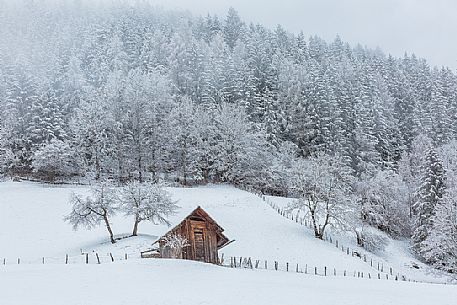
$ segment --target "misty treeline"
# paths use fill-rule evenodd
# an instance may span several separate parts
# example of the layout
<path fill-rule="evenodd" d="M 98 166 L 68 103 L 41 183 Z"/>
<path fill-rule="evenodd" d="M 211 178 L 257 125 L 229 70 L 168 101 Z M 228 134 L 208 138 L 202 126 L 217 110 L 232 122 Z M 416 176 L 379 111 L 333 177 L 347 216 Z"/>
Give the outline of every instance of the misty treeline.
<path fill-rule="evenodd" d="M 84 5 L 79 1 L 49 7 L 26 0 L 25 4 L 4 5 L 0 11 L 0 168 L 4 175 L 32 177 L 53 182 L 79 177 L 96 180 L 109 179 L 122 184 L 128 181 L 174 181 L 184 185 L 225 182 L 267 193 L 299 197 L 295 207 L 306 211 L 313 220 L 316 237 L 322 238 L 325 228 L 330 225 L 354 232 L 360 245 L 370 248 L 383 244 L 382 236 L 373 231 L 373 227 L 395 237 L 411 237 L 414 249 L 424 260 L 446 270 L 457 271 L 457 159 L 456 148 L 457 120 L 456 75 L 448 68 L 434 68 L 412 54 L 397 58 L 361 46 L 351 47 L 338 37 L 330 43 L 318 38 L 291 34 L 280 26 L 273 30 L 243 21 L 232 8 L 225 17 L 194 17 L 187 13 L 164 11 L 145 4 L 127 5 Z"/>

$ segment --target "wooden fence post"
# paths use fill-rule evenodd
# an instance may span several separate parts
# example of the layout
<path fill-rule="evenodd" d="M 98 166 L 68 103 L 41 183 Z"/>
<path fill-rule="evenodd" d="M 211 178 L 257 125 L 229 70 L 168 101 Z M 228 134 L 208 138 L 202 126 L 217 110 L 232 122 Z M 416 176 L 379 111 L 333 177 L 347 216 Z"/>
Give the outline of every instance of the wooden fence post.
<path fill-rule="evenodd" d="M 124 258 L 125 256 L 125 260 L 128 260 L 128 256 L 126 252 Z"/>
<path fill-rule="evenodd" d="M 111 261 L 114 262 L 114 259 L 112 253 L 110 253 Z"/>
<path fill-rule="evenodd" d="M 17 261 L 18 264 L 20 264 L 20 258 L 18 258 Z"/>
<path fill-rule="evenodd" d="M 66 264 L 68 264 L 68 254 L 66 254 L 65 263 Z"/>
<path fill-rule="evenodd" d="M 42 257 L 42 264 L 45 264 L 45 257 Z"/>
<path fill-rule="evenodd" d="M 324 266 L 324 276 L 327 276 L 327 268 L 328 267 Z"/>
<path fill-rule="evenodd" d="M 89 262 L 89 257 L 87 252 L 86 254 L 86 264 L 90 263 Z"/>
<path fill-rule="evenodd" d="M 98 264 L 100 264 L 100 261 L 98 253 L 96 253 L 96 256 Z"/>
<path fill-rule="evenodd" d="M 290 271 L 289 270 L 289 264 L 287 261 L 286 266 L 286 272 Z"/>

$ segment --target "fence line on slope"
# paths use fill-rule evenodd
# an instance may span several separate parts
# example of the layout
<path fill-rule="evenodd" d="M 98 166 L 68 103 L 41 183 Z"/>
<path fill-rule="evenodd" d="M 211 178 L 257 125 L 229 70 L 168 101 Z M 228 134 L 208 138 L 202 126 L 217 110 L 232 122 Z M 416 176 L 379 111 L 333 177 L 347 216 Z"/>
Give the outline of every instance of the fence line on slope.
<path fill-rule="evenodd" d="M 130 259 L 138 259 L 141 257 L 135 252 L 125 252 L 121 254 L 117 253 L 113 254 L 112 252 L 101 254 L 97 252 L 93 251 L 89 252 L 85 252 L 81 251 L 81 254 L 77 255 L 68 255 L 57 257 L 59 256 L 44 256 L 37 258 L 28 258 L 18 257 L 13 259 L 4 257 L 0 259 L 0 266 L 12 265 L 49 264 L 63 264 L 67 265 L 82 264 L 95 264 L 112 263 L 116 261 L 126 261 Z"/>
<path fill-rule="evenodd" d="M 366 272 L 346 269 L 340 270 L 326 266 L 317 266 L 297 263 L 293 264 L 288 262 L 284 263 L 277 260 L 271 261 L 258 259 L 254 260 L 250 257 L 230 257 L 230 263 L 224 261 L 223 254 L 219 265 L 230 268 L 239 268 L 257 270 L 270 270 L 288 272 L 292 272 L 320 276 L 331 276 L 352 277 L 374 279 L 394 280 L 399 281 L 412 281 L 398 275 L 392 276 L 388 274 Z M 85 265 L 104 264 L 130 260 L 140 260 L 141 256 L 135 254 L 139 254 L 135 252 L 132 254 L 124 253 L 123 255 L 108 253 L 101 255 L 97 252 L 83 252 L 80 254 L 71 256 L 67 254 L 61 257 L 42 257 L 38 259 L 11 259 L 3 258 L 0 262 L 0 266 L 23 265 L 54 265 L 58 264 L 63 265 Z"/>
<path fill-rule="evenodd" d="M 344 253 L 353 257 L 358 258 L 365 263 L 370 264 L 370 267 L 381 273 L 391 277 L 404 278 L 406 279 L 406 276 L 397 272 L 390 266 L 385 266 L 383 262 L 378 261 L 369 256 L 365 253 L 360 253 L 360 252 L 345 246 L 337 239 L 332 237 L 330 234 L 325 233 L 323 241 L 329 242 L 334 245 Z M 300 217 L 298 211 L 295 215 L 291 212 L 275 204 L 270 200 L 263 194 L 259 192 L 247 189 L 246 191 L 253 193 L 264 201 L 280 215 L 294 222 L 311 230 L 313 230 L 312 221 L 305 216 Z"/>
<path fill-rule="evenodd" d="M 314 265 L 302 264 L 296 263 L 292 264 L 288 262 L 280 262 L 276 260 L 271 261 L 259 259 L 254 259 L 250 257 L 230 257 L 230 262 L 226 262 L 222 259 L 221 265 L 225 267 L 256 270 L 267 270 L 287 272 L 329 277 L 327 276 L 340 277 L 348 277 L 372 279 L 400 281 L 417 282 L 417 281 L 409 279 L 404 276 L 398 274 L 394 275 L 389 275 L 388 273 L 374 272 L 373 273 L 354 270 L 332 268 L 327 266 L 321 266 L 319 267 Z"/>

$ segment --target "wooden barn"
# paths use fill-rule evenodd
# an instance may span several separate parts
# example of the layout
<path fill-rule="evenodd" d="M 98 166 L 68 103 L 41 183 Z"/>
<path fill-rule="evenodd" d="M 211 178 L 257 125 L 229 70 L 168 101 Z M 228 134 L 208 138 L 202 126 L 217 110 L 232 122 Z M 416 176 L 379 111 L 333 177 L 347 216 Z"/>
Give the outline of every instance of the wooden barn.
<path fill-rule="evenodd" d="M 168 232 L 157 241 L 159 245 L 158 256 L 162 258 L 179 258 L 217 264 L 219 263 L 218 250 L 230 243 L 229 239 L 223 234 L 224 229 L 211 218 L 208 213 L 199 206 L 193 211 L 180 223 Z M 185 245 L 180 249 L 178 254 L 170 248 L 168 241 L 171 237 L 177 236 L 186 240 Z"/>

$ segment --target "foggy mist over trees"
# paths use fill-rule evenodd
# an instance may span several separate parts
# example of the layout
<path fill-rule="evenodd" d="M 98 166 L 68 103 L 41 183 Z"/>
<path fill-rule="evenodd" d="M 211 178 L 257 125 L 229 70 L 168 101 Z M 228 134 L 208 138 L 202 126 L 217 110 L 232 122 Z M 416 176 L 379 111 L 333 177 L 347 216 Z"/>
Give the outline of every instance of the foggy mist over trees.
<path fill-rule="evenodd" d="M 172 181 L 185 185 L 226 182 L 267 193 L 294 196 L 315 205 L 310 196 L 330 201 L 337 213 L 349 213 L 353 217 L 344 220 L 344 227 L 353 227 L 362 246 L 364 242 L 364 225 L 374 226 L 396 237 L 412 237 L 414 249 L 426 261 L 448 271 L 457 271 L 457 192 L 457 141 L 457 78 L 449 68 L 430 67 L 426 61 L 413 55 L 395 58 L 379 51 L 349 45 L 339 38 L 329 42 L 314 36 L 293 35 L 279 25 L 275 30 L 244 22 L 232 8 L 225 17 L 208 16 L 200 17 L 180 12 L 164 11 L 145 4 L 88 6 L 78 2 L 49 6 L 25 0 L 23 5 L 5 6 L 0 11 L 0 172 L 10 176 L 32 177 L 50 182 L 70 180 L 75 177 L 98 180 L 110 179 L 120 184 L 133 180 Z M 338 191 L 328 197 L 333 181 L 339 184 Z M 314 177 L 321 172 L 319 186 L 317 190 Z"/>

